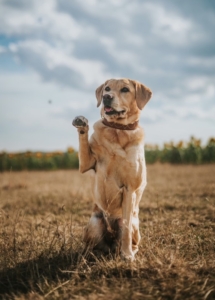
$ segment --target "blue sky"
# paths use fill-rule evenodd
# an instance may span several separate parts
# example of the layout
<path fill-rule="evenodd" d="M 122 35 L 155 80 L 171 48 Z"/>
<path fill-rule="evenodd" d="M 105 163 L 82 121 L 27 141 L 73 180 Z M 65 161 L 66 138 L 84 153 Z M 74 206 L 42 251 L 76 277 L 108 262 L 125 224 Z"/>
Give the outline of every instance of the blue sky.
<path fill-rule="evenodd" d="M 209 137 L 215 136 L 215 41 L 214 37 L 215 23 L 215 2 L 208 0 L 173 1 L 169 0 L 150 1 L 138 0 L 131 1 L 125 0 L 88 0 L 84 1 L 50 0 L 42 1 L 30 0 L 1 0 L 0 5 L 0 150 L 12 151 L 31 150 L 65 150 L 68 146 L 79 147 L 76 129 L 70 124 L 76 115 L 83 115 L 89 119 L 90 127 L 100 116 L 100 111 L 96 108 L 95 89 L 107 79 L 124 77 L 138 80 L 151 88 L 154 95 L 142 112 L 140 123 L 145 129 L 146 143 L 161 144 L 170 141 L 188 140 L 192 134 L 206 143 Z"/>

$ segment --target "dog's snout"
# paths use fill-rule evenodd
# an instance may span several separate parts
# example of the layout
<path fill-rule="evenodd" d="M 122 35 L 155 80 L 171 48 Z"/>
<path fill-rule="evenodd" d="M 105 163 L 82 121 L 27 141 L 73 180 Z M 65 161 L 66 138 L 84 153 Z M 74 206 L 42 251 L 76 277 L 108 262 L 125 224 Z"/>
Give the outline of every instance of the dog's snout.
<path fill-rule="evenodd" d="M 111 102 L 113 99 L 114 98 L 110 95 L 108 94 L 104 94 L 106 95 L 103 95 L 103 101 L 104 105 L 109 106 L 110 106 Z"/>

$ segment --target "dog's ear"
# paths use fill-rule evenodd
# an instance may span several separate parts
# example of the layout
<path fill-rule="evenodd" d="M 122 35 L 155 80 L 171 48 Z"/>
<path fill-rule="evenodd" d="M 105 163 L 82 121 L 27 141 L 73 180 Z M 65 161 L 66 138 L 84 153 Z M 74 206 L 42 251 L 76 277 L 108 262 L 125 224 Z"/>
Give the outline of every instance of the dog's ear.
<path fill-rule="evenodd" d="M 98 87 L 95 92 L 96 93 L 97 103 L 97 107 L 99 107 L 102 101 L 102 97 L 104 85 L 105 86 L 109 80 L 107 80 L 107 81 Z"/>
<path fill-rule="evenodd" d="M 137 105 L 140 110 L 144 109 L 143 108 L 150 99 L 152 95 L 152 93 L 150 89 L 144 85 L 139 82 L 134 80 L 130 80 L 133 84 L 135 88 L 135 96 Z"/>
<path fill-rule="evenodd" d="M 97 100 L 97 107 L 99 107 L 101 103 L 102 99 L 103 88 L 105 84 L 105 83 L 101 85 L 96 89 L 96 91 L 95 92 Z"/>
<path fill-rule="evenodd" d="M 112 80 L 110 79 L 108 80 L 97 88 L 95 92 L 97 100 L 97 107 L 99 107 L 102 101 L 102 95 L 104 86 L 108 83 L 108 81 Z"/>

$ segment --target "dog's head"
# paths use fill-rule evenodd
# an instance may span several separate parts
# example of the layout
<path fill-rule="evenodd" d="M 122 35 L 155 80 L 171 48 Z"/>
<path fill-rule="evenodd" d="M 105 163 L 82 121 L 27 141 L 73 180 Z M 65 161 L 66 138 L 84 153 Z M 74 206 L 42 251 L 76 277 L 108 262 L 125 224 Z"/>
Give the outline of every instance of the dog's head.
<path fill-rule="evenodd" d="M 140 112 L 151 97 L 152 93 L 151 90 L 142 84 L 136 81 L 128 79 L 110 79 L 96 89 L 96 97 L 98 102 L 97 107 L 102 103 L 101 113 L 108 121 L 115 122 L 123 124 L 127 124 L 135 122 L 139 119 Z"/>

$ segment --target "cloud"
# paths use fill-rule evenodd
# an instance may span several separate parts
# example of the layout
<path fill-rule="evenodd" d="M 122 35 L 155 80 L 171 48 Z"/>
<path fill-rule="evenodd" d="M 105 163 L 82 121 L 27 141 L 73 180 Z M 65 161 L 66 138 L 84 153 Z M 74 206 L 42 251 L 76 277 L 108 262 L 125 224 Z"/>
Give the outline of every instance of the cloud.
<path fill-rule="evenodd" d="M 98 79 L 103 80 L 107 78 L 109 74 L 106 72 L 102 62 L 85 59 L 81 60 L 67 53 L 56 47 L 53 47 L 41 40 L 27 40 L 29 41 L 20 42 L 16 44 L 11 44 L 9 47 L 10 52 L 14 54 L 17 59 L 22 63 L 26 64 L 35 70 L 41 75 L 43 79 L 47 80 L 52 80 L 57 82 L 61 84 L 68 85 L 72 87 L 81 88 L 87 89 L 95 85 L 99 84 Z"/>
<path fill-rule="evenodd" d="M 203 23 L 198 23 L 194 13 L 187 14 L 179 7 L 163 0 L 158 2 L 142 1 L 131 2 L 127 1 L 120 1 L 116 4 L 97 1 L 87 1 L 83 3 L 79 1 L 49 0 L 38 6 L 36 1 L 34 0 L 30 6 L 21 1 L 22 14 L 14 1 L 8 5 L 6 1 L 3 2 L 1 23 L 2 33 L 15 36 L 19 34 L 24 41 L 18 42 L 16 52 L 11 52 L 24 63 L 33 68 L 46 80 L 54 80 L 60 84 L 71 84 L 75 86 L 81 83 L 80 75 L 87 86 L 98 84 L 92 77 L 101 78 L 100 83 L 105 77 L 129 77 L 142 81 L 156 89 L 169 93 L 169 85 L 175 89 L 175 83 L 180 84 L 181 79 L 194 74 L 211 73 L 210 60 L 205 65 L 197 53 L 193 53 L 194 49 L 202 48 L 203 53 L 208 44 L 212 45 L 211 33 L 206 32 Z M 54 65 L 54 74 L 48 70 L 44 57 L 47 50 L 49 54 L 49 66 Z M 36 47 L 43 43 L 43 51 L 37 51 Z M 57 66 L 55 56 L 61 57 Z M 68 67 L 65 66 L 65 60 L 68 60 Z M 187 9 L 185 2 L 181 4 Z M 202 47 L 202 38 L 205 42 Z M 205 20 L 207 15 L 203 14 Z M 86 71 L 94 69 L 93 72 Z"/>
<path fill-rule="evenodd" d="M 167 43 L 171 44 L 179 46 L 179 47 L 189 43 L 191 33 L 192 33 L 193 24 L 190 20 L 175 13 L 175 12 L 165 8 L 163 5 L 154 4 L 150 3 L 145 3 L 147 4 L 142 4 L 142 9 L 145 15 L 148 15 L 151 22 L 152 30 L 151 28 L 152 33 L 158 36 L 158 38 L 163 38 Z"/>
<path fill-rule="evenodd" d="M 214 70 L 215 66 L 215 42 L 214 37 L 215 15 L 215 4 L 211 1 L 181 0 L 179 5 L 176 1 L 162 0 L 148 1 L 111 0 L 107 2 L 97 0 L 75 1 L 59 0 L 47 0 L 39 3 L 35 0 L 30 1 L 2 0 L 0 4 L 0 59 L 4 64 L 4 76 L 7 66 L 11 73 L 7 76 L 0 88 L 1 101 L 16 100 L 14 95 L 17 87 L 20 93 L 15 95 L 20 100 L 21 94 L 26 117 L 26 126 L 37 121 L 38 116 L 27 104 L 34 101 L 36 96 L 50 98 L 45 91 L 45 85 L 50 86 L 50 94 L 55 93 L 62 101 L 51 105 L 46 113 L 46 117 L 53 122 L 67 123 L 75 114 L 84 114 L 88 117 L 91 124 L 99 117 L 99 111 L 94 108 L 95 101 L 94 90 L 107 79 L 115 77 L 126 77 L 139 80 L 151 88 L 153 92 L 153 97 L 144 110 L 140 121 L 153 129 L 154 124 L 168 124 L 177 120 L 181 124 L 185 124 L 189 118 L 194 122 L 209 122 L 211 127 L 214 112 L 215 82 Z M 17 108 L 19 122 L 23 122 L 22 112 Z M 6 99 L 4 90 L 6 84 L 10 85 Z M 31 86 L 36 77 L 38 83 L 35 87 Z M 20 82 L 19 88 L 15 85 L 12 80 Z M 28 79 L 23 79 L 24 74 L 30 74 Z M 43 114 L 43 123 L 46 127 L 45 118 Z M 22 77 L 14 77 L 14 72 Z M 31 91 L 25 93 L 30 85 Z M 196 129 L 190 125 L 190 130 Z M 5 109 L 9 107 L 4 103 Z"/>
<path fill-rule="evenodd" d="M 3 53 L 5 53 L 7 49 L 5 47 L 1 46 L 0 47 L 0 54 Z"/>

